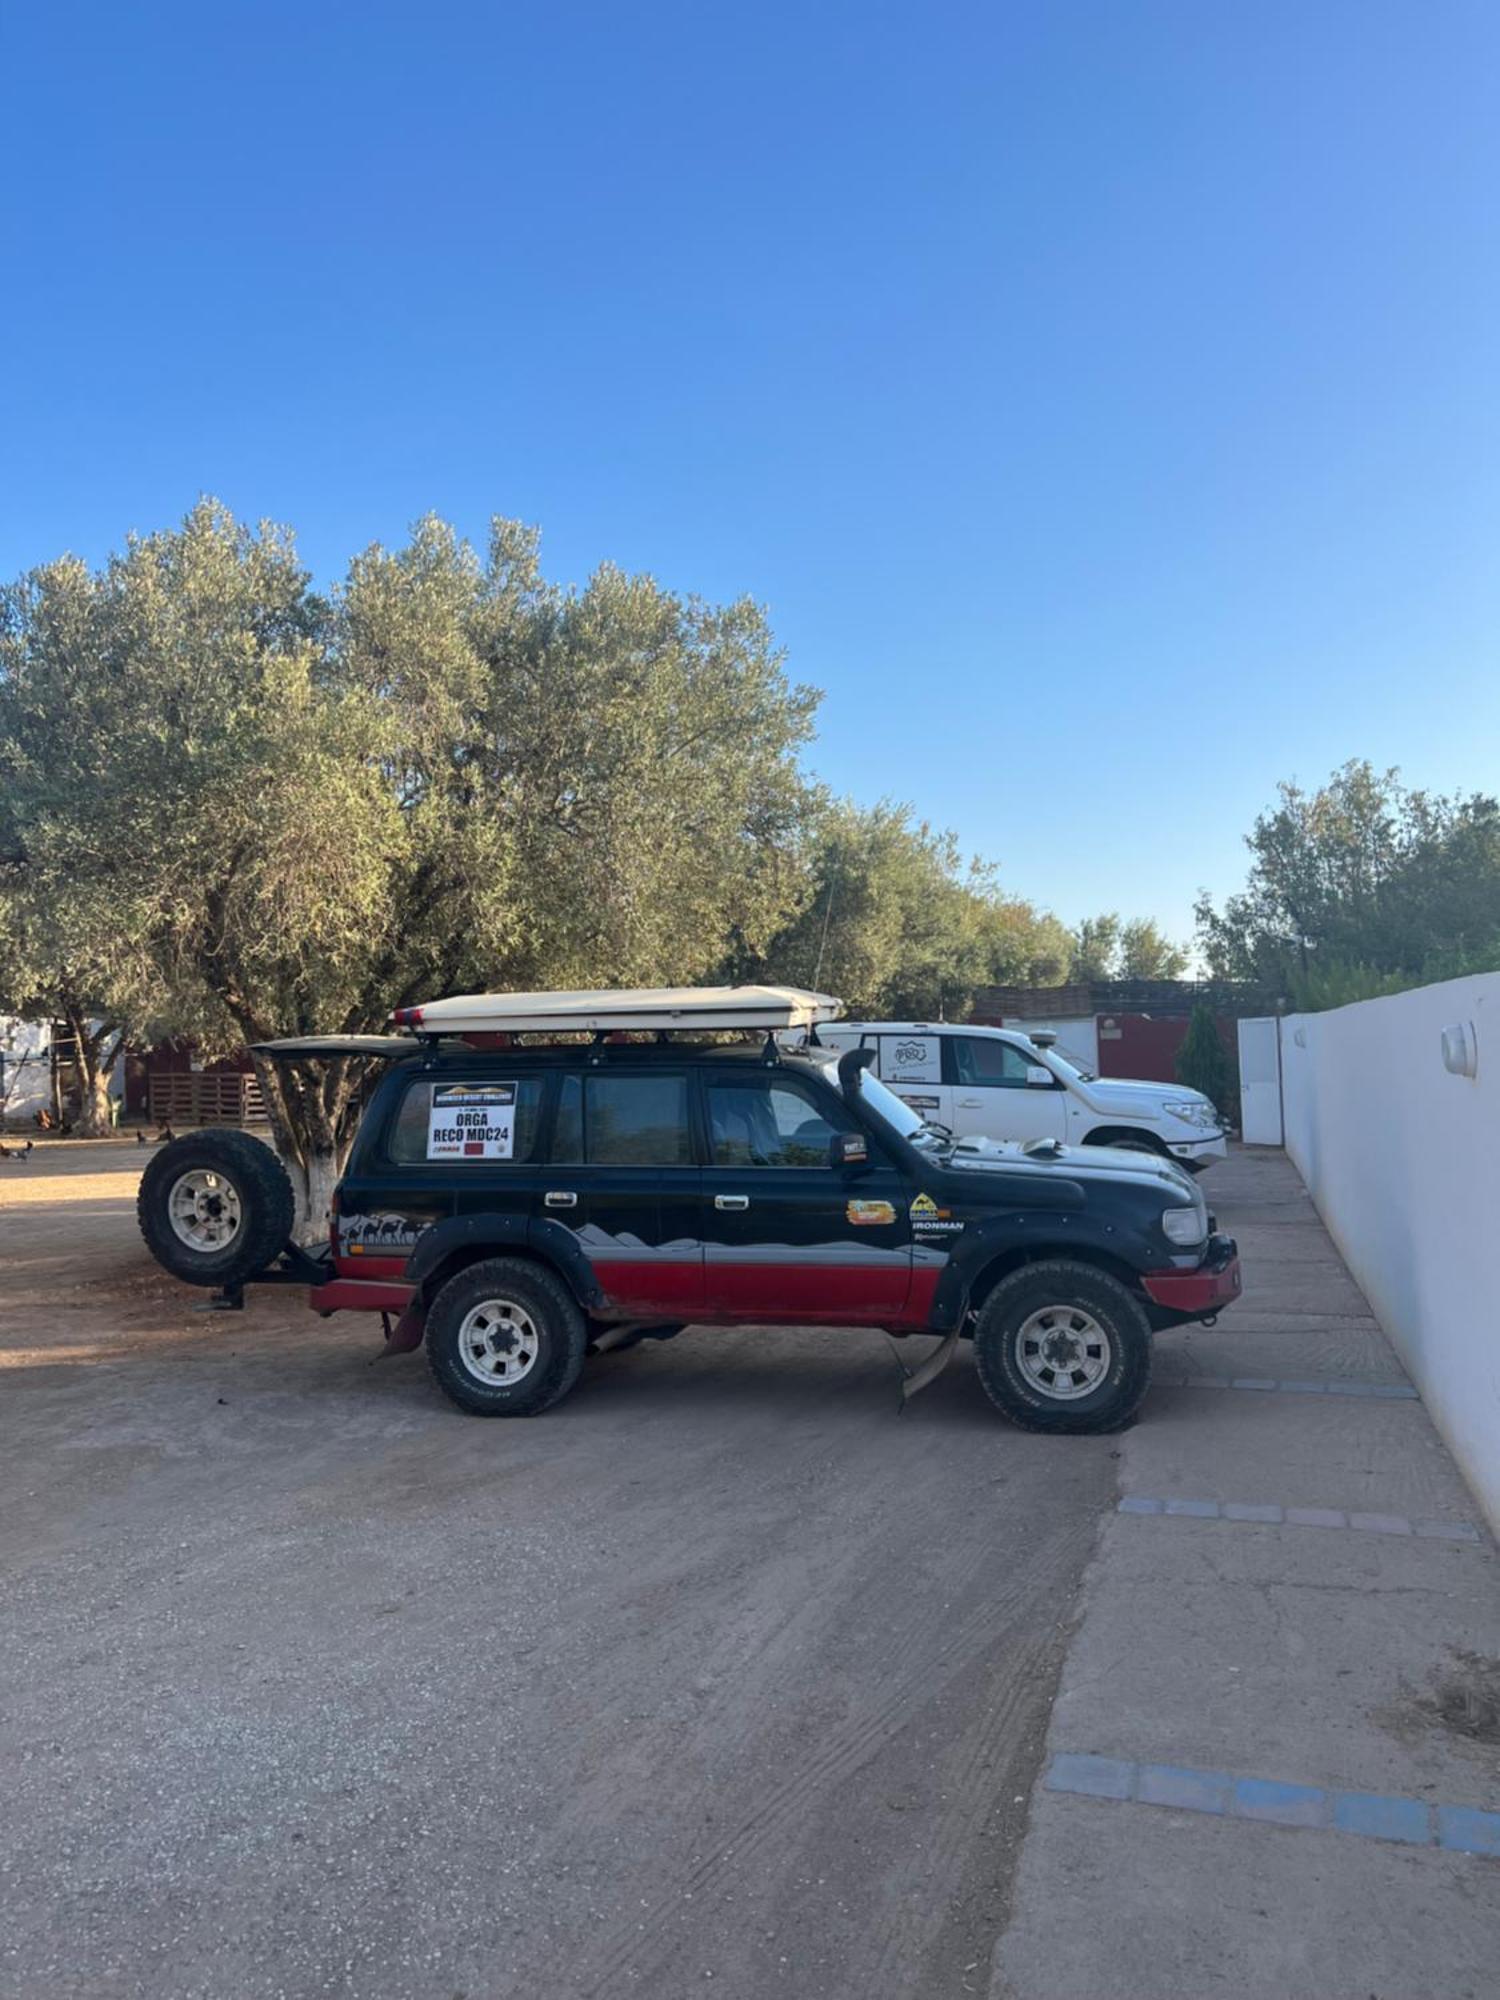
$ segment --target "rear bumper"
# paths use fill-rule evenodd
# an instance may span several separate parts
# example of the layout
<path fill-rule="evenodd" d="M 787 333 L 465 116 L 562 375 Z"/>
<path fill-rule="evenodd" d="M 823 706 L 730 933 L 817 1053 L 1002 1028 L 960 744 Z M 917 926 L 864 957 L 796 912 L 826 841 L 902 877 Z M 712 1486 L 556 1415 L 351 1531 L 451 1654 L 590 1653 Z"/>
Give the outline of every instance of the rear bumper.
<path fill-rule="evenodd" d="M 1236 1242 L 1231 1237 L 1211 1237 L 1205 1263 L 1189 1271 L 1173 1269 L 1146 1273 L 1141 1278 L 1142 1288 L 1154 1304 L 1182 1317 L 1198 1317 L 1217 1312 L 1234 1301 L 1241 1294 L 1242 1280 Z"/>

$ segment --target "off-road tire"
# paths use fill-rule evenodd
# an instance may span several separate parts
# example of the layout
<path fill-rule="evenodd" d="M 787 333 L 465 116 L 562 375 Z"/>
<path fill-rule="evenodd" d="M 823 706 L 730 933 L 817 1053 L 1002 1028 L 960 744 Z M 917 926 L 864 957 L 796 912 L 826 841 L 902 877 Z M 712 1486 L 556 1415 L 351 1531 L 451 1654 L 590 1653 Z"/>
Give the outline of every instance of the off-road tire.
<path fill-rule="evenodd" d="M 244 1282 L 274 1262 L 291 1237 L 295 1211 L 294 1191 L 281 1161 L 270 1148 L 247 1133 L 233 1129 L 205 1129 L 177 1138 L 155 1153 L 142 1176 L 137 1197 L 137 1218 L 142 1237 L 155 1260 L 175 1277 L 199 1287 L 218 1287 Z M 175 1187 L 193 1173 L 212 1173 L 229 1185 L 240 1216 L 231 1238 L 215 1250 L 196 1249 L 179 1235 L 173 1225 L 170 1204 Z"/>
<path fill-rule="evenodd" d="M 1118 1279 L 1094 1266 L 1070 1259 L 1054 1259 L 1025 1265 L 998 1283 L 979 1311 L 974 1340 L 975 1363 L 987 1395 L 1011 1422 L 1029 1431 L 1096 1435 L 1120 1430 L 1132 1421 L 1150 1384 L 1151 1330 L 1143 1305 Z M 1096 1387 L 1065 1399 L 1047 1393 L 1026 1371 L 1021 1351 L 1023 1329 L 1049 1307 L 1074 1308 L 1106 1336 L 1109 1346 L 1107 1367 Z"/>
<path fill-rule="evenodd" d="M 494 1257 L 466 1267 L 440 1287 L 426 1320 L 426 1346 L 430 1367 L 440 1387 L 461 1409 L 480 1416 L 534 1416 L 551 1407 L 573 1388 L 583 1367 L 587 1342 L 586 1317 L 563 1282 L 549 1268 L 523 1258 Z M 507 1300 L 524 1310 L 539 1340 L 536 1358 L 522 1379 L 510 1385 L 481 1382 L 462 1358 L 459 1337 L 469 1315 L 490 1300 Z"/>

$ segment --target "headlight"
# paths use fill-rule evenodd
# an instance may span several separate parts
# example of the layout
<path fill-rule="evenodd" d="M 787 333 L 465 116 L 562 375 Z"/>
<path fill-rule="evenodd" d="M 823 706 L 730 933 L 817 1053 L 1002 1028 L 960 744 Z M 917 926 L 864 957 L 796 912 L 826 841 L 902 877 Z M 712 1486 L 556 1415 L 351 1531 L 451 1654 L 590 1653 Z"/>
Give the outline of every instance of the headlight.
<path fill-rule="evenodd" d="M 1203 1126 L 1217 1125 L 1218 1120 L 1217 1113 L 1211 1105 L 1193 1101 L 1166 1102 L 1163 1108 L 1167 1114 L 1188 1123 Z"/>
<path fill-rule="evenodd" d="M 1196 1206 L 1180 1206 L 1165 1209 L 1162 1216 L 1162 1229 L 1169 1241 L 1181 1245 L 1194 1245 L 1204 1241 L 1208 1233 L 1206 1219 Z"/>

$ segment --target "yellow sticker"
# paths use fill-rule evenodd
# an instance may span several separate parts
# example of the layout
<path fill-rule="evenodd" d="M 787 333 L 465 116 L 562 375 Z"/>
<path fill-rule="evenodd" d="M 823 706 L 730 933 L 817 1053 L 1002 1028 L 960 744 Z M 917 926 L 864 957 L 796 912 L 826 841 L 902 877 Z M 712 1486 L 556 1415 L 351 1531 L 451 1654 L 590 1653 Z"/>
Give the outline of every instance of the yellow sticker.
<path fill-rule="evenodd" d="M 887 1225 L 895 1222 L 895 1211 L 891 1202 L 878 1200 L 849 1200 L 846 1210 L 848 1222 L 855 1225 Z"/>
<path fill-rule="evenodd" d="M 938 1206 L 930 1195 L 922 1192 L 912 1200 L 910 1207 L 910 1216 L 913 1221 L 925 1219 L 936 1219 L 939 1214 Z"/>

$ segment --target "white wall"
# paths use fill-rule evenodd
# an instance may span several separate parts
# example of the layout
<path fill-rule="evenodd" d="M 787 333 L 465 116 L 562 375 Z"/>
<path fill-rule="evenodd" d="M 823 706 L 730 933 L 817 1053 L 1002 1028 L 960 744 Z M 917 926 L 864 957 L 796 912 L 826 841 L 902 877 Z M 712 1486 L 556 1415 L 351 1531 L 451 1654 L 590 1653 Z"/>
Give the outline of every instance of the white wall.
<path fill-rule="evenodd" d="M 0 1120 L 14 1128 L 31 1124 L 33 1112 L 51 1105 L 50 1033 L 47 1024 L 21 1021 L 18 1017 L 0 1016 L 0 1054 L 3 1058 L 4 1087 L 0 1089 Z"/>
<path fill-rule="evenodd" d="M 1494 1249 L 1500 1234 L 1500 973 L 1442 983 L 1320 1014 L 1284 1018 L 1281 1049 L 1286 1145 L 1340 1249 L 1401 1356 L 1493 1526 L 1500 1533 L 1500 1268 Z M 1472 1023 L 1479 1056 L 1475 1078 L 1452 1074 L 1443 1066 L 1442 1030 L 1462 1022 Z"/>

